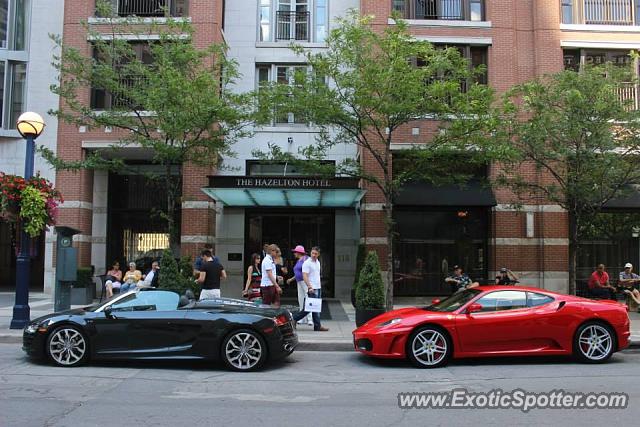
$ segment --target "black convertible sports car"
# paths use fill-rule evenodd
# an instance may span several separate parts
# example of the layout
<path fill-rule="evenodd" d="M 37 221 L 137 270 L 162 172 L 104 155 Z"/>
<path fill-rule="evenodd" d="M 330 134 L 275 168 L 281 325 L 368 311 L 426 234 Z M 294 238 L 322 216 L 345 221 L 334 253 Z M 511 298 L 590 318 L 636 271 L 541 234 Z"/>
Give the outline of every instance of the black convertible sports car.
<path fill-rule="evenodd" d="M 58 366 L 76 366 L 90 359 L 198 359 L 223 360 L 230 369 L 238 371 L 251 371 L 259 368 L 269 359 L 283 358 L 292 353 L 298 342 L 291 314 L 287 310 L 256 306 L 244 301 L 221 298 L 197 302 L 168 291 L 150 289 L 131 291 L 114 297 L 108 301 L 83 308 L 51 314 L 34 320 L 25 328 L 23 336 L 23 350 L 33 358 L 48 358 Z"/>

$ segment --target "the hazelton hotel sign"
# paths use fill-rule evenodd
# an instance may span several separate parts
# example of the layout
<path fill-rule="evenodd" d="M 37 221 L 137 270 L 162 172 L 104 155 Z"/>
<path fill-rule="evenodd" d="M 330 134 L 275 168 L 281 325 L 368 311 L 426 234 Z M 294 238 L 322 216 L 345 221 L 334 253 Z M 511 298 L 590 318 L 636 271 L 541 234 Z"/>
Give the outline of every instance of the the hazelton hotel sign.
<path fill-rule="evenodd" d="M 306 177 L 259 176 L 209 176 L 209 186 L 212 188 L 233 188 L 244 189 L 248 188 L 259 189 L 317 189 L 321 190 L 328 189 L 359 189 L 358 180 L 350 178 L 328 178 Z"/>

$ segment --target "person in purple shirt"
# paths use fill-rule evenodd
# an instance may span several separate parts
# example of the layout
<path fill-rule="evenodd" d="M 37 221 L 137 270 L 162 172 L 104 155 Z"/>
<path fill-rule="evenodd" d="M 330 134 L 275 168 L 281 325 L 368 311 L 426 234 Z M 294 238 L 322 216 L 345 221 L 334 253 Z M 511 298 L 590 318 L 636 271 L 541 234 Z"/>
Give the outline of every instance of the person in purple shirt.
<path fill-rule="evenodd" d="M 297 260 L 297 261 L 293 269 L 295 276 L 287 280 L 287 284 L 291 284 L 295 280 L 297 283 L 298 296 L 300 311 L 304 310 L 304 303 L 308 290 L 303 278 L 302 268 L 304 261 L 308 259 L 305 249 L 302 245 L 297 245 L 292 251 Z M 306 322 L 309 325 L 313 325 L 312 316 L 310 312 L 306 317 Z M 304 324 L 305 319 L 300 319 L 297 324 Z"/>

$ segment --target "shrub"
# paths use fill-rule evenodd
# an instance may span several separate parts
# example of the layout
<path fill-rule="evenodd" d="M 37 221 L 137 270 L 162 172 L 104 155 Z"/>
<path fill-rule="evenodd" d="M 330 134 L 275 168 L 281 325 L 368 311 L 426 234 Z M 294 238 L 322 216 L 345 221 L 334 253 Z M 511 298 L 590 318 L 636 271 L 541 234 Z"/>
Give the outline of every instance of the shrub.
<path fill-rule="evenodd" d="M 354 280 L 352 288 L 356 289 L 359 281 L 360 274 L 364 264 L 367 253 L 366 252 L 366 246 L 363 244 L 359 244 L 358 247 L 356 261 L 356 267 Z"/>
<path fill-rule="evenodd" d="M 356 309 L 380 309 L 384 308 L 384 284 L 381 276 L 377 253 L 371 250 L 366 257 L 364 264 L 360 272 L 356 292 Z"/>
<path fill-rule="evenodd" d="M 190 268 L 185 270 L 184 264 L 186 256 L 181 259 L 179 265 L 170 250 L 166 249 L 163 253 L 160 263 L 160 272 L 158 282 L 158 288 L 173 291 L 181 295 L 185 293 L 187 289 L 195 292 L 196 288 L 196 284 L 191 277 L 191 273 L 187 274 Z"/>

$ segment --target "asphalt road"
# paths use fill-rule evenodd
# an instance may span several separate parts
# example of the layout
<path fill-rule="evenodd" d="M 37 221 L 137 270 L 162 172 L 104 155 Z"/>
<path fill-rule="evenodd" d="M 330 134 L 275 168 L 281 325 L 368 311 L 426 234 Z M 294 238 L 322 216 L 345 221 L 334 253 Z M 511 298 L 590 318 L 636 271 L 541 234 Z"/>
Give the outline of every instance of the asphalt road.
<path fill-rule="evenodd" d="M 31 362 L 25 358 L 17 344 L 0 344 L 0 427 L 59 426 L 248 426 L 336 426 L 447 425 L 578 425 L 583 426 L 636 425 L 640 415 L 640 352 L 617 353 L 610 363 L 602 365 L 581 365 L 565 359 L 526 359 L 474 360 L 458 362 L 439 370 L 417 370 L 403 362 L 370 360 L 352 352 L 297 352 L 285 361 L 256 373 L 231 373 L 220 366 L 189 362 L 102 363 L 76 368 L 59 368 Z M 626 392 L 631 397 L 627 409 L 596 410 L 534 409 L 526 413 L 516 409 L 399 409 L 398 392 L 449 391 L 456 388 L 465 388 L 475 392 L 496 389 L 541 392 L 561 388 L 568 391 L 593 392 Z"/>

